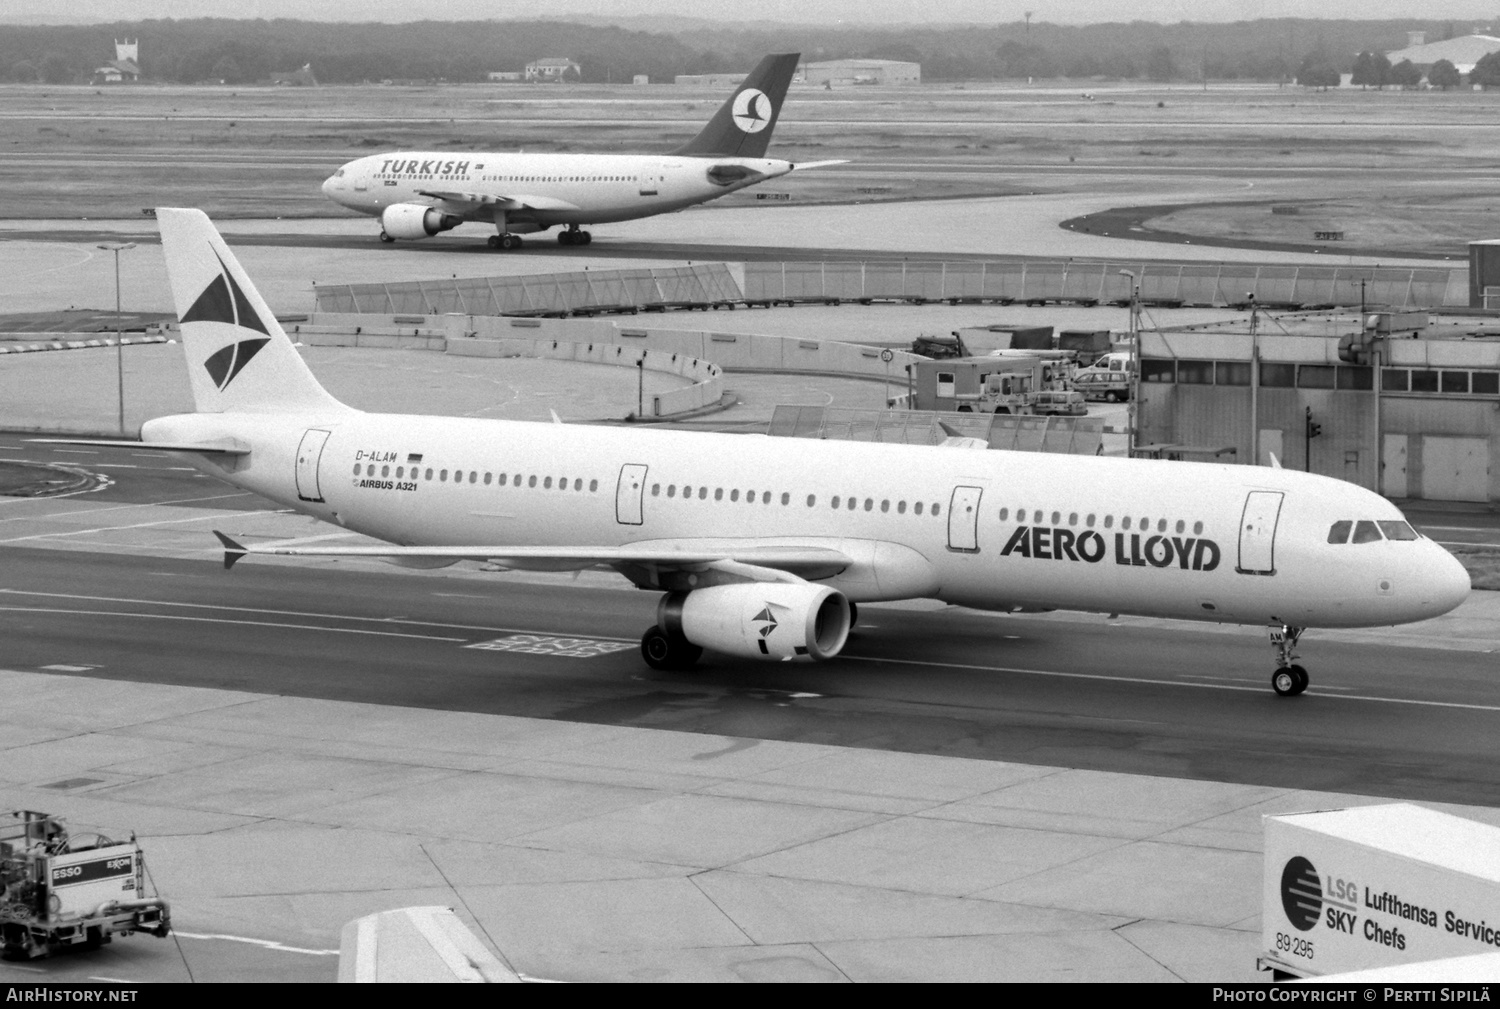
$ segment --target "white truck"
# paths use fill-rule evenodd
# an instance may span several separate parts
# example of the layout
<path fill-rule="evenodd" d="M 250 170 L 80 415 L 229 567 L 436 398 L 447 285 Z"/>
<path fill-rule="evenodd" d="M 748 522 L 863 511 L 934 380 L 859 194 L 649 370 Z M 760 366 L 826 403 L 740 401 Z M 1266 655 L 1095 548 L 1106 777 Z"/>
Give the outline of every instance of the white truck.
<path fill-rule="evenodd" d="M 1500 828 L 1409 804 L 1402 803 L 1264 817 L 1263 950 L 1257 965 L 1279 978 L 1311 977 L 1468 956 L 1500 950 Z"/>
<path fill-rule="evenodd" d="M 70 834 L 59 817 L 23 809 L 0 817 L 0 944 L 8 957 L 36 958 L 73 945 L 96 947 L 112 941 L 113 935 L 143 931 L 164 938 L 171 928 L 168 902 L 147 892 L 143 854 L 134 837 L 121 844 L 99 834 Z"/>

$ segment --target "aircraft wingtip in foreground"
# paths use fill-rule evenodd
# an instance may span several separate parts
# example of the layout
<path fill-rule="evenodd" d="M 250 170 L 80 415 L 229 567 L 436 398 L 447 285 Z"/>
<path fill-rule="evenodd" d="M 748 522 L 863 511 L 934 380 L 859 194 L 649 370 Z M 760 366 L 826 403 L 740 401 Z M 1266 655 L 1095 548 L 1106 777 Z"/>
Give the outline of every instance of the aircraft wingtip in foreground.
<path fill-rule="evenodd" d="M 760 436 L 363 413 L 325 393 L 207 217 L 198 210 L 161 209 L 158 216 L 197 413 L 156 418 L 142 426 L 143 444 L 189 455 L 207 473 L 287 506 L 398 546 L 244 545 L 219 532 L 226 567 L 249 555 L 377 557 L 425 567 L 472 559 L 514 569 L 612 568 L 642 589 L 662 592 L 657 621 L 643 635 L 642 655 L 653 668 L 686 668 L 706 650 L 752 659 L 830 659 L 844 647 L 857 602 L 926 597 L 986 610 L 1063 609 L 1268 625 L 1278 657 L 1272 685 L 1279 695 L 1300 694 L 1309 681 L 1294 652 L 1304 628 L 1394 625 L 1437 616 L 1461 604 L 1470 589 L 1467 572 L 1446 550 L 1414 531 L 1389 501 L 1344 481 L 1281 469 L 848 442 L 796 442 Z"/>
<path fill-rule="evenodd" d="M 764 157 L 800 57 L 799 52 L 766 55 L 697 136 L 667 155 L 394 152 L 361 158 L 344 165 L 321 185 L 327 197 L 351 210 L 380 218 L 382 242 L 428 238 L 470 221 L 494 225 L 489 247 L 508 250 L 521 247 L 522 236 L 560 227 L 558 242 L 563 245 L 587 245 L 593 238 L 585 226 L 643 218 L 706 202 L 793 171 L 844 163 L 838 160 L 796 164 Z"/>

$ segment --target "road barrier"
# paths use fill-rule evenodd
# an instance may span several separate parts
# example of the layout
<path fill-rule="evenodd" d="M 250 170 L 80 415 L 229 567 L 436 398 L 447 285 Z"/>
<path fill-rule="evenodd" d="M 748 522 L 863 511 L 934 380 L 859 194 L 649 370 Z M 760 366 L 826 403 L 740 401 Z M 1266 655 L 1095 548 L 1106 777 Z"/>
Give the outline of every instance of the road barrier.
<path fill-rule="evenodd" d="M 454 312 L 478 316 L 551 316 L 660 310 L 671 308 L 709 308 L 743 302 L 741 288 L 726 263 L 708 263 L 681 267 L 593 271 L 504 277 L 314 286 L 317 312 L 436 315 Z"/>
<path fill-rule="evenodd" d="M 1378 305 L 1399 310 L 1467 306 L 1469 277 L 1464 269 L 1333 266 L 1282 266 L 1232 263 L 1191 265 L 1130 262 L 1016 261 L 994 262 L 745 262 L 743 299 L 750 304 L 899 301 L 908 302 L 1016 302 L 1129 303 L 1131 276 L 1139 279 L 1141 300 L 1148 303 L 1215 307 L 1244 305 L 1252 296 L 1259 304 L 1278 307 Z"/>

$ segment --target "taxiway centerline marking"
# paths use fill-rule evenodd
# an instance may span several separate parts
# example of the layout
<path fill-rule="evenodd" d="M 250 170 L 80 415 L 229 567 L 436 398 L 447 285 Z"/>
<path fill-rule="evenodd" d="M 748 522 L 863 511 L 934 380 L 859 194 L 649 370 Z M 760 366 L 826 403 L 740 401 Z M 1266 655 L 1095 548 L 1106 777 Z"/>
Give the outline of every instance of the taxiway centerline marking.
<path fill-rule="evenodd" d="M 457 630 L 468 630 L 506 634 L 558 633 L 530 628 L 526 629 L 459 624 L 376 616 L 365 616 L 220 605 L 118 597 L 105 597 L 77 594 L 43 592 L 0 587 L 0 595 L 17 595 L 94 602 L 105 602 L 177 607 L 296 617 L 384 623 Z M 585 636 L 600 640 L 635 642 L 639 639 L 590 633 Z"/>
<path fill-rule="evenodd" d="M 314 949 L 289 946 L 273 940 L 267 940 L 223 934 L 205 934 L 184 932 L 174 929 L 172 933 L 182 938 L 205 940 L 218 940 L 240 942 L 261 946 L 271 950 L 321 956 L 332 955 L 339 956 L 340 950 Z"/>
<path fill-rule="evenodd" d="M 1151 678 L 1005 667 L 859 656 L 841 654 L 840 657 L 870 663 L 902 665 L 1028 675 L 1044 677 L 1169 686 L 1173 687 L 1258 693 L 1263 693 L 1266 687 L 1258 687 Z M 1336 694 L 1315 693 L 1310 696 L 1343 701 L 1363 701 L 1493 712 L 1500 712 L 1500 705 L 1489 705 L 1427 700 L 1383 697 L 1342 693 Z"/>
<path fill-rule="evenodd" d="M 180 519 L 149 522 L 29 535 L 0 540 L 0 544 L 8 544 L 35 540 L 59 538 L 178 524 L 212 521 L 222 521 L 223 515 L 212 514 Z M 245 516 L 279 514 L 280 509 L 261 509 L 238 513 Z M 209 545 L 205 543 L 204 550 L 210 549 Z M 222 548 L 212 547 L 215 552 Z"/>
<path fill-rule="evenodd" d="M 85 610 L 74 610 L 57 608 L 0 606 L 0 612 L 37 613 L 58 615 L 101 616 L 237 625 L 241 626 L 316 631 L 374 636 L 381 636 L 444 642 L 467 642 L 469 638 L 464 638 L 351 628 L 343 628 L 318 625 L 229 619 L 220 617 L 204 617 L 174 614 L 140 613 L 117 611 Z"/>

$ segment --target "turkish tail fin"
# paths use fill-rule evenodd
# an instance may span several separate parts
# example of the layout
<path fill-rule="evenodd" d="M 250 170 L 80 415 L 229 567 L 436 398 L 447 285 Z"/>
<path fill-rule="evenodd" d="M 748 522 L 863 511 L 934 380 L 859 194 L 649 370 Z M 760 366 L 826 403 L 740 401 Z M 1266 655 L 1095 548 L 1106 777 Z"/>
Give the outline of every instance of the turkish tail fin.
<path fill-rule="evenodd" d="M 197 412 L 206 413 L 233 411 L 289 412 L 343 411 L 349 409 L 323 390 L 208 217 L 198 209 L 159 208 L 156 214 Z"/>
<path fill-rule="evenodd" d="M 800 61 L 800 52 L 766 55 L 698 135 L 671 154 L 682 156 L 764 158 L 789 85 Z"/>

